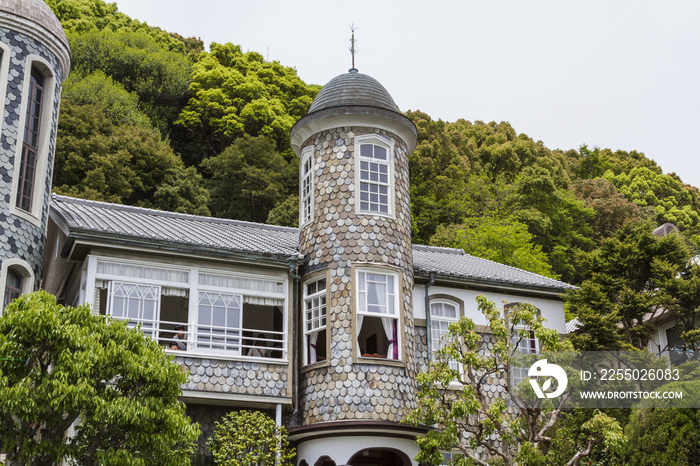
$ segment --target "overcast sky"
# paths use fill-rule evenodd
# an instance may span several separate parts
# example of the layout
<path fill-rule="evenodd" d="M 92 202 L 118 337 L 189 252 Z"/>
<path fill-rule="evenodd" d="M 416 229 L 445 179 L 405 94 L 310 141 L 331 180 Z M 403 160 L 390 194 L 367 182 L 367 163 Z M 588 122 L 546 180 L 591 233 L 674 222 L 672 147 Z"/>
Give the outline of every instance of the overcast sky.
<path fill-rule="evenodd" d="M 435 119 L 451 120 L 509 121 L 514 129 L 544 143 L 549 149 L 568 149 L 582 146 L 641 151 L 661 165 L 665 173 L 676 172 L 686 182 L 700 187 L 700 144 L 696 140 L 700 127 L 700 1 L 535 1 L 531 0 L 385 1 L 199 0 L 116 0 L 119 10 L 138 20 L 186 36 L 200 37 L 206 44 L 231 42 L 297 69 L 299 77 L 307 83 L 323 84 L 350 68 L 350 25 L 355 24 L 357 44 L 356 67 L 384 85 L 401 110 L 421 110 Z"/>

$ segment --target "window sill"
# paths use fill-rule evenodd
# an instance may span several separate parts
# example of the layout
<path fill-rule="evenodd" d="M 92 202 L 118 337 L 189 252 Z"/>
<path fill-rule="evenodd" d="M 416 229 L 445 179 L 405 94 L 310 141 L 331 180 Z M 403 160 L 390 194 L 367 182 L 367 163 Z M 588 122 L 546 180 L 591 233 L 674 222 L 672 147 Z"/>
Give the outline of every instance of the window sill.
<path fill-rule="evenodd" d="M 41 226 L 41 222 L 39 218 L 32 213 L 32 211 L 26 211 L 19 208 L 15 206 L 9 208 L 10 213 L 31 223 L 37 226 Z"/>
<path fill-rule="evenodd" d="M 405 362 L 401 360 L 390 359 L 383 357 L 382 358 L 376 357 L 363 357 L 361 356 L 357 358 L 356 363 L 361 364 L 383 365 L 387 366 L 400 367 L 405 367 Z"/>

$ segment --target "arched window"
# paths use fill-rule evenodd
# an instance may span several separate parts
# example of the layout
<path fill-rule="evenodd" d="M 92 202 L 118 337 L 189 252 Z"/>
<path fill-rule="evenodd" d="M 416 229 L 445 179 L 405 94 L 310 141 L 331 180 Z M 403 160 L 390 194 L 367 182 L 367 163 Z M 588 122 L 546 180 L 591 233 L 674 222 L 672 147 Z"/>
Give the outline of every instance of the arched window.
<path fill-rule="evenodd" d="M 32 67 L 31 72 L 24 129 L 20 164 L 18 168 L 19 181 L 16 202 L 16 207 L 27 212 L 31 212 L 34 195 L 36 181 L 35 177 L 38 166 L 41 116 L 44 99 L 44 76 L 36 67 Z"/>
<path fill-rule="evenodd" d="M 14 268 L 8 268 L 7 271 L 5 286 L 5 291 L 3 307 L 7 306 L 11 302 L 22 294 L 23 276 Z"/>
<path fill-rule="evenodd" d="M 445 299 L 431 299 L 430 306 L 431 350 L 435 351 L 443 347 L 444 343 L 443 337 L 449 332 L 449 325 L 460 318 L 459 305 L 453 301 Z M 458 363 L 453 361 L 449 365 L 455 369 L 458 369 Z"/>
<path fill-rule="evenodd" d="M 300 180 L 300 227 L 312 220 L 313 216 L 313 146 L 303 149 L 301 157 Z"/>
<path fill-rule="evenodd" d="M 357 136 L 355 140 L 357 159 L 356 171 L 357 175 L 357 204 L 358 212 L 385 215 L 393 215 L 393 185 L 392 156 L 393 146 L 380 138 L 372 136 Z"/>

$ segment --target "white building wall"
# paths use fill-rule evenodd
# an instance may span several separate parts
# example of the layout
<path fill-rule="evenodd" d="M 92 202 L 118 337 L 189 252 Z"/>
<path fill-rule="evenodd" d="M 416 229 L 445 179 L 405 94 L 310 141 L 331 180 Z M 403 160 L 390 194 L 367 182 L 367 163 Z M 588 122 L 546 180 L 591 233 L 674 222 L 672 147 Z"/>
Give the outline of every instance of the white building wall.
<path fill-rule="evenodd" d="M 419 466 L 415 459 L 419 451 L 414 440 L 387 437 L 371 436 L 352 436 L 327 437 L 320 439 L 311 440 L 301 443 L 297 447 L 297 464 L 302 460 L 306 461 L 309 466 L 313 466 L 318 459 L 323 456 L 329 456 L 338 466 L 348 464 L 353 455 L 362 450 L 378 448 L 399 450 L 404 453 L 410 458 L 412 466 Z"/>
<path fill-rule="evenodd" d="M 520 295 L 516 293 L 509 293 L 490 291 L 482 291 L 462 289 L 434 285 L 429 288 L 429 296 L 442 295 L 452 296 L 464 302 L 465 315 L 473 320 L 476 325 L 488 325 L 487 321 L 483 314 L 479 311 L 476 296 L 482 294 L 495 303 L 502 309 L 504 302 L 509 303 L 519 302 L 532 304 L 540 310 L 542 317 L 546 318 L 545 327 L 557 330 L 561 334 L 566 333 L 566 323 L 563 302 L 558 299 L 537 298 Z M 417 319 L 426 319 L 425 304 L 425 285 L 415 285 L 413 292 L 414 316 Z"/>

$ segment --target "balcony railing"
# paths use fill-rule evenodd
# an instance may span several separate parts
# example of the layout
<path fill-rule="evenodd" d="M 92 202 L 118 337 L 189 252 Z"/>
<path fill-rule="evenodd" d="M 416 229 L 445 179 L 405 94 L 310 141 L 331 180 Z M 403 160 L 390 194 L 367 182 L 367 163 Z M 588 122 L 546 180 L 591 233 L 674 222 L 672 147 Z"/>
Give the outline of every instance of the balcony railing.
<path fill-rule="evenodd" d="M 285 332 L 267 329 L 244 327 L 231 327 L 191 324 L 174 321 L 116 318 L 118 320 L 127 320 L 130 327 L 140 326 L 143 332 L 155 340 L 167 350 L 182 351 L 196 355 L 205 355 L 215 357 L 269 358 L 279 360 L 286 359 L 287 338 Z M 175 337 L 179 332 L 183 336 L 178 340 L 186 345 L 184 350 L 179 349 Z M 184 326 L 186 330 L 175 330 L 180 326 Z"/>

